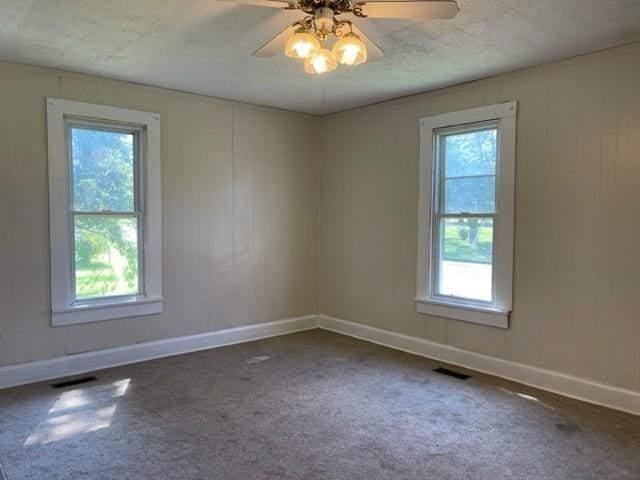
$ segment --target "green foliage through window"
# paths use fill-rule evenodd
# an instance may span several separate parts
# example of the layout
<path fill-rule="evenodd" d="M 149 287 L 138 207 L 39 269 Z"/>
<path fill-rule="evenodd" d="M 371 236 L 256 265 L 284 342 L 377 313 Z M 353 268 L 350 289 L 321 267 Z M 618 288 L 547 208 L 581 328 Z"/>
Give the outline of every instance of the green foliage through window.
<path fill-rule="evenodd" d="M 495 190 L 497 131 L 494 127 L 478 130 L 448 134 L 443 137 L 444 184 L 443 209 L 445 216 L 442 220 L 441 236 L 443 260 L 479 263 L 492 263 L 493 231 L 493 219 L 489 216 L 495 212 Z M 467 216 L 465 214 L 487 214 L 487 217 Z M 462 215 L 446 217 L 447 214 Z"/>
<path fill-rule="evenodd" d="M 496 140 L 497 136 L 496 128 L 449 135 L 444 137 L 444 169 L 445 173 L 444 192 L 444 213 L 491 213 L 495 211 Z"/>
<path fill-rule="evenodd" d="M 443 237 L 443 260 L 456 261 L 492 264 L 493 232 L 493 220 L 489 218 L 481 218 L 473 217 L 471 218 L 453 218 L 443 219 Z"/>
<path fill-rule="evenodd" d="M 73 190 L 75 261 L 75 299 L 84 299 L 135 294 L 139 293 L 138 280 L 139 275 L 138 220 L 135 209 L 135 166 L 136 162 L 134 144 L 137 137 L 134 133 L 71 126 L 71 150 Z M 122 214 L 114 215 L 109 212 L 117 212 Z"/>
<path fill-rule="evenodd" d="M 75 211 L 94 212 L 106 211 L 123 212 L 130 212 L 134 210 L 134 163 L 134 134 L 126 132 L 103 131 L 73 126 L 71 132 L 71 136 L 73 175 L 73 207 Z"/>

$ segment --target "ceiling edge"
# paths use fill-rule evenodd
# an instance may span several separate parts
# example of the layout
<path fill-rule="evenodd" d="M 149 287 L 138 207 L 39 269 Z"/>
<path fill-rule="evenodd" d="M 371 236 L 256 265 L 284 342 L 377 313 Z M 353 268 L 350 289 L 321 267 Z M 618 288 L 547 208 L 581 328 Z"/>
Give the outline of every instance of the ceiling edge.
<path fill-rule="evenodd" d="M 481 85 L 492 83 L 511 75 L 524 75 L 557 68 L 564 65 L 568 65 L 585 61 L 614 50 L 624 51 L 640 45 L 640 40 L 615 46 L 563 58 L 519 69 L 506 71 L 492 75 L 441 86 L 363 105 L 333 112 L 320 114 L 261 104 L 247 102 L 230 98 L 218 97 L 195 91 L 186 91 L 168 87 L 137 82 L 120 78 L 59 68 L 0 59 L 0 65 L 5 64 L 27 69 L 33 69 L 55 75 L 64 75 L 69 77 L 78 76 L 90 77 L 106 82 L 124 83 L 173 93 L 180 96 L 205 98 L 234 106 L 244 106 L 262 108 L 324 119 L 337 115 L 368 109 L 384 104 L 404 103 L 410 99 L 425 98 L 447 94 L 467 88 L 471 84 Z"/>
<path fill-rule="evenodd" d="M 442 86 L 422 91 L 400 96 L 334 112 L 318 115 L 323 119 L 338 115 L 355 112 L 359 110 L 365 110 L 385 104 L 400 104 L 408 101 L 411 99 L 428 98 L 453 93 L 467 88 L 471 85 L 481 86 L 499 81 L 509 76 L 522 76 L 555 69 L 563 66 L 581 63 L 605 55 L 610 52 L 615 50 L 619 50 L 621 54 L 626 50 L 630 50 L 636 47 L 640 46 L 640 41 L 634 41 L 615 46 L 561 58 L 551 61 L 513 70 L 509 70 L 491 75 L 468 80 L 461 82 Z"/>

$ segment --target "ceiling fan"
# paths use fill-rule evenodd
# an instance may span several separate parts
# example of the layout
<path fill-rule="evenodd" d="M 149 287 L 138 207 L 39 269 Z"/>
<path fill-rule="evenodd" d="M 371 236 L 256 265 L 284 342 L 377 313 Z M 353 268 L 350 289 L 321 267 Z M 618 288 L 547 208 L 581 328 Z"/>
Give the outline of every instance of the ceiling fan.
<path fill-rule="evenodd" d="M 357 65 L 369 60 L 376 60 L 384 55 L 383 51 L 352 22 L 356 18 L 386 18 L 424 20 L 453 18 L 459 10 L 456 0 L 258 0 L 219 0 L 242 4 L 290 10 L 300 10 L 305 16 L 286 28 L 264 44 L 253 53 L 256 57 L 271 57 L 283 50 L 287 56 L 304 60 L 304 71 L 310 74 L 320 74 L 334 70 L 338 63 L 345 65 Z M 329 42 L 333 43 L 331 50 L 327 47 Z"/>

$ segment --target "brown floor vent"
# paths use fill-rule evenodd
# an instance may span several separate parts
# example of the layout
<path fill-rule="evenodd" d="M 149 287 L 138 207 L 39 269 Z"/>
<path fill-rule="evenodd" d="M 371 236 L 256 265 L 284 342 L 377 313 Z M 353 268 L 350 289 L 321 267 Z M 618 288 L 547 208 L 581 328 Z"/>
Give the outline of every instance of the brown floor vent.
<path fill-rule="evenodd" d="M 465 374 L 444 368 L 440 367 L 433 370 L 435 372 L 452 377 L 463 380 L 466 380 L 472 376 Z"/>
<path fill-rule="evenodd" d="M 96 381 L 98 377 L 92 376 L 86 376 L 88 377 L 83 377 L 70 380 L 63 381 L 51 384 L 52 387 L 56 389 L 61 388 L 78 385 L 90 382 Z"/>

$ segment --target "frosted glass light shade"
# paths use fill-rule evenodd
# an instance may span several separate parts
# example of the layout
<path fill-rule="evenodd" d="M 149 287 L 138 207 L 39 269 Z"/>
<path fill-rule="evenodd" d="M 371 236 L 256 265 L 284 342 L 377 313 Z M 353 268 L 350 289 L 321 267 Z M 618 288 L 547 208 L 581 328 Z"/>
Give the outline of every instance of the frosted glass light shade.
<path fill-rule="evenodd" d="M 304 59 L 315 53 L 319 52 L 322 48 L 317 38 L 308 30 L 302 27 L 297 29 L 293 35 L 288 40 L 285 46 L 285 53 L 288 57 L 295 58 Z"/>
<path fill-rule="evenodd" d="M 357 65 L 365 62 L 367 58 L 367 54 L 366 47 L 358 35 L 351 32 L 346 34 L 336 42 L 333 48 L 333 54 L 337 62 L 346 65 Z"/>
<path fill-rule="evenodd" d="M 304 66 L 305 72 L 311 74 L 319 74 L 329 72 L 333 70 L 337 67 L 337 63 L 331 51 L 323 47 L 319 52 L 314 55 L 311 55 L 305 59 Z"/>

